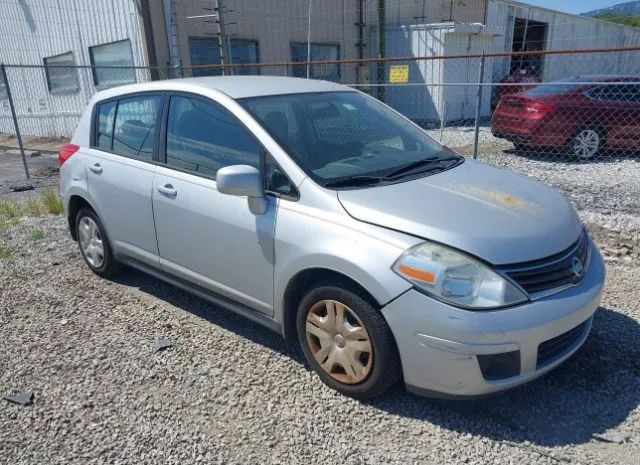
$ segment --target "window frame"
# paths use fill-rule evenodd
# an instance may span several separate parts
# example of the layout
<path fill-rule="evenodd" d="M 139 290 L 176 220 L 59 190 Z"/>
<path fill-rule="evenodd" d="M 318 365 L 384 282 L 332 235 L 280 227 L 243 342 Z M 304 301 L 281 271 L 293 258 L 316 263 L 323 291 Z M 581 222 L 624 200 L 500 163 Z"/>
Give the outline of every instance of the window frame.
<path fill-rule="evenodd" d="M 80 87 L 81 87 L 75 60 L 75 55 L 73 51 L 69 51 L 63 53 L 47 57 L 43 57 L 43 61 L 47 86 L 48 90 L 51 95 L 70 95 L 75 94 L 80 92 Z M 52 67 L 56 67 L 57 65 L 52 66 L 47 64 L 47 60 L 49 60 L 61 57 L 66 55 L 71 55 L 72 66 L 75 71 L 76 88 L 72 90 L 56 90 L 52 89 L 51 80 L 49 70 Z"/>
<path fill-rule="evenodd" d="M 154 165 L 158 164 L 158 153 L 159 146 L 161 118 L 163 117 L 164 111 L 168 101 L 166 92 L 162 91 L 139 91 L 141 92 L 125 93 L 95 102 L 92 109 L 90 139 L 90 148 L 96 150 L 118 156 L 123 158 Z M 152 97 L 154 96 L 160 96 L 161 98 L 156 117 L 155 128 L 153 136 L 152 156 L 152 160 L 147 160 L 114 152 L 113 149 L 108 150 L 97 146 L 97 140 L 99 107 L 103 104 L 113 102 L 117 103 L 113 122 L 114 126 L 117 118 L 120 100 L 124 100 L 137 97 Z M 112 135 L 114 130 L 112 126 Z"/>
<path fill-rule="evenodd" d="M 305 60 L 299 62 L 294 60 L 294 46 L 298 46 L 302 45 L 306 47 L 308 46 L 308 42 L 292 41 L 290 44 L 290 52 L 292 71 L 292 76 L 296 77 L 294 70 L 296 66 L 304 66 Z M 337 48 L 337 60 L 340 61 L 342 53 L 340 42 L 310 42 L 311 47 L 316 46 L 329 46 Z M 337 67 L 337 73 L 336 80 L 330 82 L 337 82 L 341 80 L 342 76 L 342 68 L 341 63 L 335 63 L 332 65 Z M 324 80 L 324 77 L 314 77 L 310 71 L 310 79 L 319 79 Z M 317 61 L 310 57 L 309 57 L 309 61 Z"/>
<path fill-rule="evenodd" d="M 117 40 L 110 42 L 89 46 L 88 48 L 92 74 L 92 78 L 94 86 L 99 89 L 106 89 L 128 84 L 137 83 L 135 67 L 135 61 L 134 59 L 132 42 L 130 38 L 124 38 L 126 39 Z M 112 85 L 108 83 L 99 83 L 96 69 L 101 67 L 95 65 L 94 49 L 115 44 L 126 42 L 129 44 L 129 48 L 131 59 L 131 68 L 133 72 L 133 80 Z M 128 68 L 126 67 L 122 69 Z"/>

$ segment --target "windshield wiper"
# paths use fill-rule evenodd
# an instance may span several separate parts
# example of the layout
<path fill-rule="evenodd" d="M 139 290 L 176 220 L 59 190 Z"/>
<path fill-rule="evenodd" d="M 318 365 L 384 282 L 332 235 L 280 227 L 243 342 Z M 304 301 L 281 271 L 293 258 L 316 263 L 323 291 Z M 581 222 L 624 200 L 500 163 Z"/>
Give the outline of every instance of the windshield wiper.
<path fill-rule="evenodd" d="M 384 180 L 386 178 L 374 176 L 351 176 L 349 177 L 330 181 L 324 184 L 324 187 L 346 187 L 355 186 L 376 184 Z"/>
<path fill-rule="evenodd" d="M 454 161 L 458 162 L 462 158 L 458 156 L 447 156 L 449 157 L 437 158 L 429 158 L 415 161 L 402 166 L 385 174 L 384 179 L 391 179 L 418 169 L 422 167 L 428 167 L 427 171 L 435 169 L 446 169 L 451 165 L 444 165 L 440 162 Z"/>

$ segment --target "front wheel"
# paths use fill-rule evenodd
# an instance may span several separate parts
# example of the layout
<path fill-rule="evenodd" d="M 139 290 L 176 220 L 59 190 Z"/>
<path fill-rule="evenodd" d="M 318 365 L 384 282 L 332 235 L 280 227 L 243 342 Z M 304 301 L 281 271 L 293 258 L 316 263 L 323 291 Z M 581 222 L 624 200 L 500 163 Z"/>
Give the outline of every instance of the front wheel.
<path fill-rule="evenodd" d="M 401 367 L 397 350 L 393 336 L 381 313 L 368 300 L 362 291 L 352 286 L 327 283 L 311 289 L 300 303 L 297 318 L 297 329 L 299 342 L 308 361 L 324 383 L 343 394 L 360 399 L 370 398 L 382 394 L 397 382 L 401 375 Z"/>
<path fill-rule="evenodd" d="M 573 137 L 570 143 L 570 150 L 572 155 L 582 160 L 591 160 L 595 158 L 602 148 L 603 140 L 601 133 L 596 128 L 582 128 Z"/>

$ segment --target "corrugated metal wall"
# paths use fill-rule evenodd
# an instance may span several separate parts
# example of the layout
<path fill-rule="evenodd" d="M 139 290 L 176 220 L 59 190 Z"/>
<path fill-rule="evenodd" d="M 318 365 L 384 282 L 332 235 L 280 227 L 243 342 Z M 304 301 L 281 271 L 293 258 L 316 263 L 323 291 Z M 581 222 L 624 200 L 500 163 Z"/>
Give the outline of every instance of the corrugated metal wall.
<path fill-rule="evenodd" d="M 507 2 L 495 0 L 489 0 L 487 25 L 504 29 L 504 36 L 496 39 L 500 48 L 506 51 L 512 50 L 514 21 L 519 18 L 548 23 L 548 30 L 545 49 L 550 50 L 629 47 L 640 45 L 640 30 L 634 28 L 543 9 L 516 2 Z M 625 74 L 640 69 L 640 55 L 636 53 L 632 54 L 613 53 L 607 54 L 602 53 L 597 55 L 549 56 L 545 58 L 543 78 L 547 81 L 580 74 Z M 502 59 L 496 62 L 494 69 L 494 80 L 498 80 L 509 72 L 510 59 Z"/>
<path fill-rule="evenodd" d="M 1 0 L 0 5 L 0 62 L 10 65 L 43 65 L 43 58 L 72 51 L 76 65 L 90 65 L 89 47 L 126 39 L 131 39 L 134 65 L 146 66 L 142 29 L 135 0 Z M 48 90 L 44 68 L 16 68 L 8 67 L 7 72 L 22 132 L 29 135 L 52 136 L 71 135 L 86 104 L 96 90 L 90 69 L 78 69 L 80 88 L 75 94 L 53 95 Z M 0 103 L 0 132 L 14 132 L 8 104 L 6 99 Z M 138 81 L 147 80 L 148 72 L 140 71 L 135 74 Z"/>

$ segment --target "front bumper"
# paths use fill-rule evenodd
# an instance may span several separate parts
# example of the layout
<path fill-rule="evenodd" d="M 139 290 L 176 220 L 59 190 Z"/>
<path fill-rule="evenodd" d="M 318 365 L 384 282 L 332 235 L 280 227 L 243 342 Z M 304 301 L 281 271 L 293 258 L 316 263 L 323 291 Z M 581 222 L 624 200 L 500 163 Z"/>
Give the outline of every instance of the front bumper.
<path fill-rule="evenodd" d="M 511 388 L 532 380 L 551 370 L 571 356 L 585 341 L 590 331 L 592 315 L 599 306 L 605 278 L 605 268 L 601 255 L 592 244 L 593 249 L 589 266 L 584 278 L 578 285 L 549 297 L 511 308 L 493 311 L 471 311 L 460 309 L 432 299 L 416 290 L 410 290 L 387 305 L 382 311 L 394 335 L 401 358 L 405 383 L 410 391 L 421 394 L 448 397 L 464 397 L 484 395 Z M 483 372 L 479 359 L 502 354 L 508 359 L 515 351 L 518 363 L 515 374 L 504 377 L 487 376 L 486 363 Z M 549 359 L 549 345 L 556 349 Z M 539 351 L 546 356 L 545 360 L 538 360 Z"/>

